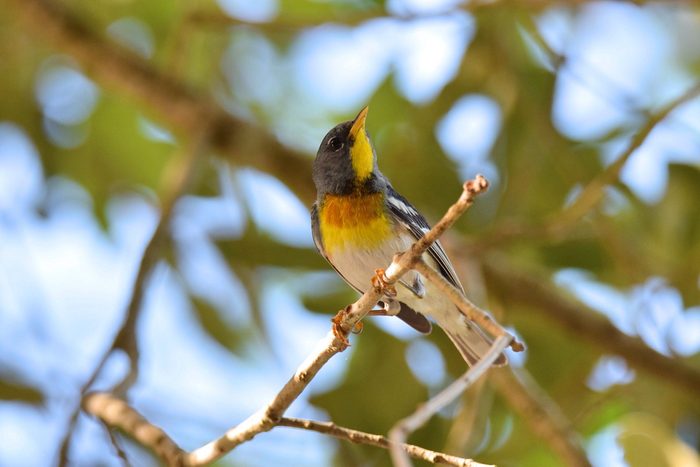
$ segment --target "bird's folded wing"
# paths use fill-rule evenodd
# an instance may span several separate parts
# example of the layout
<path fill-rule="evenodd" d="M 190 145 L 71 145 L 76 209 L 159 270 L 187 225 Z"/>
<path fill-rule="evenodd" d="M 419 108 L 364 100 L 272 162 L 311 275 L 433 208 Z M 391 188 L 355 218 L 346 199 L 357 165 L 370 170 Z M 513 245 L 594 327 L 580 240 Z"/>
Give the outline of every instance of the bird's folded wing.
<path fill-rule="evenodd" d="M 430 226 L 424 217 L 402 196 L 389 185 L 387 195 L 387 202 L 389 210 L 395 219 L 417 239 L 421 238 L 430 230 Z M 437 263 L 439 272 L 453 285 L 462 292 L 463 288 L 451 263 L 439 241 L 435 241 L 428 249 L 428 253 Z"/>

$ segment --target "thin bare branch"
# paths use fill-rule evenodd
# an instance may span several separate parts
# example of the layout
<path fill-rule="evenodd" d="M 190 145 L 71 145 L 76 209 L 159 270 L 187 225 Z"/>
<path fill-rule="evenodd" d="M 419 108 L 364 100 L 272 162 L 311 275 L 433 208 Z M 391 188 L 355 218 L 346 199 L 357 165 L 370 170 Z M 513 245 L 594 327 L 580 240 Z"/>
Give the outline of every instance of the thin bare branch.
<path fill-rule="evenodd" d="M 259 433 L 272 429 L 279 421 L 288 407 L 302 392 L 318 372 L 333 355 L 344 350 L 348 345 L 347 336 L 383 296 L 386 287 L 390 287 L 404 274 L 414 266 L 416 262 L 429 247 L 443 233 L 472 205 L 476 196 L 486 191 L 489 185 L 486 179 L 479 175 L 474 180 L 465 182 L 463 191 L 457 202 L 451 206 L 441 220 L 405 253 L 396 255 L 385 272 L 379 271 L 371 287 L 354 303 L 338 313 L 334 321 L 334 328 L 317 345 L 315 349 L 300 366 L 292 377 L 270 403 L 219 438 L 193 451 L 185 456 L 185 465 L 201 465 L 214 461 L 240 444 L 251 439 Z M 508 343 L 513 336 L 507 335 Z"/>
<path fill-rule="evenodd" d="M 482 175 L 477 175 L 475 178 L 464 183 L 463 190 L 458 201 L 451 206 L 439 222 L 434 225 L 430 231 L 426 233 L 423 237 L 413 244 L 407 252 L 403 254 L 404 258 L 398 261 L 394 260 L 392 264 L 386 271 L 387 276 L 395 274 L 402 264 L 405 267 L 413 267 L 430 245 L 436 241 L 445 231 L 451 227 L 454 223 L 473 203 L 476 196 L 487 191 L 489 186 L 488 182 Z"/>
<path fill-rule="evenodd" d="M 101 420 L 109 427 L 119 428 L 142 445 L 150 449 L 169 465 L 177 465 L 181 456 L 182 451 L 178 446 L 165 432 L 148 421 L 133 408 L 120 398 L 108 393 L 89 393 L 84 398 L 82 404 L 84 410 Z"/>
<path fill-rule="evenodd" d="M 103 423 L 103 425 L 114 448 L 117 455 L 122 461 L 125 467 L 131 467 L 132 465 L 125 451 L 120 444 L 120 440 L 117 437 L 115 433 L 111 430 L 109 426 Z"/>
<path fill-rule="evenodd" d="M 387 437 L 351 429 L 339 426 L 331 422 L 322 422 L 310 420 L 284 417 L 279 421 L 279 426 L 290 427 L 319 432 L 358 444 L 363 444 L 388 449 L 392 442 Z M 494 467 L 479 462 L 426 449 L 419 446 L 408 444 L 402 444 L 399 448 L 414 458 L 437 464 L 441 464 L 458 467 Z"/>
<path fill-rule="evenodd" d="M 490 373 L 489 383 L 493 385 L 498 392 L 520 416 L 523 421 L 530 426 L 533 432 L 549 445 L 553 452 L 559 456 L 565 465 L 573 467 L 585 467 L 590 465 L 586 454 L 581 445 L 581 440 L 573 429 L 571 424 L 554 400 L 550 398 L 524 368 L 507 367 L 498 369 Z M 471 265 L 469 277 L 470 281 L 478 283 L 480 287 L 468 287 L 471 296 L 480 302 L 487 303 L 488 298 L 484 284 L 483 268 L 480 262 L 472 260 L 466 264 Z"/>
<path fill-rule="evenodd" d="M 389 438 L 393 443 L 390 447 L 391 457 L 396 467 L 411 467 L 411 462 L 405 452 L 398 447 L 406 441 L 407 436 L 422 426 L 435 414 L 453 401 L 485 373 L 505 349 L 511 344 L 512 336 L 507 333 L 496 338 L 489 351 L 473 366 L 463 375 L 421 406 L 412 414 L 396 423 L 389 433 Z"/>
<path fill-rule="evenodd" d="M 226 432 L 223 436 L 183 456 L 183 464 L 188 465 L 204 465 L 216 460 L 239 445 L 250 440 L 258 434 L 274 428 L 277 424 L 288 407 L 303 391 L 318 372 L 333 355 L 344 350 L 347 346 L 347 341 L 330 331 L 317 345 L 316 348 L 298 368 L 296 372 L 269 404 L 264 407 L 244 421 Z M 365 305 L 366 309 L 360 309 L 359 312 L 368 312 L 374 304 Z"/>
<path fill-rule="evenodd" d="M 430 245 L 466 211 L 473 202 L 475 197 L 487 189 L 488 183 L 483 177 L 478 176 L 473 180 L 465 183 L 463 193 L 455 204 L 451 206 L 441 220 L 405 253 L 396 255 L 385 272 L 379 270 L 370 287 L 356 302 L 339 312 L 333 322 L 333 329 L 318 342 L 316 348 L 298 368 L 295 373 L 279 392 L 268 404 L 220 437 L 188 453 L 181 450 L 168 437 L 152 435 L 163 432 L 154 427 L 147 430 L 143 427 L 148 423 L 133 410 L 129 411 L 125 403 L 113 405 L 105 394 L 86 397 L 83 406 L 85 410 L 112 425 L 117 426 L 149 446 L 170 465 L 203 465 L 213 462 L 242 443 L 279 425 L 286 410 L 299 396 L 318 372 L 333 355 L 344 350 L 349 345 L 348 338 L 349 333 L 383 296 L 384 292 L 413 267 Z M 463 377 L 444 391 L 444 395 L 427 404 L 427 408 L 406 422 L 409 429 L 431 411 L 454 393 L 459 387 L 464 388 L 481 375 L 512 340 L 512 336 L 506 333 L 497 339 L 491 351 Z M 149 434 L 145 438 L 131 430 L 137 429 Z M 115 407 L 105 415 L 105 409 Z M 466 463 L 465 459 L 461 465 L 479 465 Z"/>
<path fill-rule="evenodd" d="M 151 450 L 158 456 L 170 465 L 177 465 L 182 462 L 183 452 L 175 442 L 161 429 L 149 422 L 135 409 L 114 394 L 101 392 L 88 394 L 83 401 L 83 408 L 104 423 L 107 427 L 117 428 L 125 432 L 142 445 Z M 384 436 L 368 433 L 339 426 L 331 422 L 322 422 L 304 419 L 282 417 L 275 425 L 318 432 L 358 444 L 363 444 L 388 449 L 391 442 Z M 426 449 L 415 445 L 405 444 L 400 447 L 414 458 L 437 464 L 442 464 L 457 467 L 494 467 L 479 462 Z"/>

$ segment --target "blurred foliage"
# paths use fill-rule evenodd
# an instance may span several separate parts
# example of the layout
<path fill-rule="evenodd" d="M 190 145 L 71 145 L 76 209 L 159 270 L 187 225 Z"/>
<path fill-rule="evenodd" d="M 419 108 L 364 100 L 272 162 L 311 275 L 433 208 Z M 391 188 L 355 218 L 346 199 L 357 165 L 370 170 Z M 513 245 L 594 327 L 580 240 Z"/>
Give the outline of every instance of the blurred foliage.
<path fill-rule="evenodd" d="M 473 20 L 475 32 L 449 81 L 427 102 L 413 102 L 398 87 L 396 66 L 390 65 L 367 99 L 372 108 L 368 122 L 384 174 L 432 221 L 460 194 L 465 161 L 447 155 L 435 129 L 460 98 L 471 94 L 489 97 L 501 111 L 500 127 L 486 157 L 497 173 L 492 190 L 454 228 L 462 244 L 480 246 L 484 259 L 494 250 L 514 264 L 553 277 L 561 270 L 574 268 L 630 300 L 634 288 L 657 276 L 681 295 L 684 309 L 700 304 L 698 269 L 700 262 L 700 137 L 695 126 L 678 138 L 695 138 L 695 158 L 688 162 L 669 161 L 667 185 L 659 202 L 649 204 L 627 185 L 616 181 L 601 203 L 562 236 L 548 235 L 544 229 L 576 192 L 603 169 L 609 143 L 629 136 L 655 106 L 638 111 L 622 108 L 629 118 L 597 138 L 581 141 L 567 135 L 551 116 L 562 68 L 550 69 L 535 57 L 547 53 L 528 42 L 540 43 L 537 20 L 555 12 L 572 21 L 588 7 L 539 2 L 472 2 L 462 7 Z M 149 31 L 154 52 L 146 62 L 216 100 L 236 117 L 255 122 L 295 147 L 313 147 L 331 125 L 351 117 L 366 101 L 338 107 L 308 96 L 295 81 L 291 56 L 300 37 L 326 23 L 359 27 L 374 19 L 391 17 L 383 1 L 279 1 L 273 19 L 250 22 L 223 14 L 216 2 L 100 2 L 73 0 L 62 2 L 93 30 L 104 34 L 117 19 L 134 18 Z M 154 118 L 153 108 L 126 96 L 122 84 L 95 82 L 99 97 L 86 118 L 69 124 L 52 121 L 38 100 L 36 85 L 48 68 L 60 65 L 89 74 L 91 68 L 15 21 L 12 11 L 0 14 L 0 121 L 14 123 L 27 133 L 40 155 L 46 181 L 62 176 L 79 184 L 90 196 L 93 212 L 107 233 L 111 227 L 107 214 L 110 201 L 125 193 L 136 194 L 153 204 L 167 163 L 189 134 L 171 136 L 167 118 Z M 594 390 L 587 382 L 607 347 L 559 333 L 554 324 L 489 290 L 489 308 L 509 302 L 499 319 L 516 330 L 528 346 L 525 367 L 562 410 L 593 454 L 596 436 L 615 430 L 626 461 L 633 466 L 698 466 L 700 411 L 698 394 L 686 394 L 652 374 L 635 370 L 633 382 Z M 194 183 L 191 194 L 210 200 L 221 197 L 240 206 L 244 220 L 233 229 L 211 227 L 204 239 L 242 285 L 251 304 L 253 319 L 239 328 L 228 319 L 222 302 L 205 298 L 192 287 L 184 287 L 201 329 L 213 340 L 241 358 L 250 357 L 247 347 L 266 331 L 262 297 L 264 268 L 282 268 L 298 274 L 331 270 L 311 247 L 287 243 L 248 219 L 251 202 L 235 175 L 240 166 L 235 155 L 213 151 Z M 310 398 L 337 424 L 381 434 L 437 390 L 418 378 L 405 361 L 407 343 L 369 323 L 363 335 L 353 338 L 354 352 L 340 383 Z M 556 466 L 562 461 L 487 384 L 474 396 L 480 401 L 465 452 L 455 453 L 504 466 Z M 310 285 L 293 290 L 306 310 L 330 315 L 355 297 L 347 287 L 325 285 L 319 290 Z M 460 406 L 453 406 L 411 437 L 411 443 L 442 450 Z M 388 465 L 386 451 L 341 443 L 336 446 L 336 465 Z M 44 394 L 0 375 L 0 399 L 40 404 Z M 447 374 L 440 387 L 465 368 L 445 337 L 437 329 L 429 338 L 444 355 Z M 662 6 L 628 6 L 631 10 L 662 11 L 670 24 L 666 39 L 681 47 L 686 29 L 671 30 L 678 18 Z M 166 257 L 173 268 L 181 268 L 176 250 L 189 250 L 192 239 L 186 235 L 169 242 Z M 279 63 L 265 64 L 246 37 L 261 37 Z M 700 56 L 691 54 L 679 65 L 686 75 L 697 81 Z M 251 82 L 282 91 L 266 99 L 245 94 Z M 289 173 L 284 183 L 311 183 L 308 173 Z M 697 7 L 681 6 L 693 23 L 699 28 Z M 688 365 L 700 368 L 700 358 L 696 352 L 685 359 Z M 419 13 L 395 20 L 402 25 L 421 18 Z M 226 224 L 228 213 L 220 212 L 212 223 Z M 226 78 L 227 71 L 248 81 L 242 84 Z M 241 55 L 226 62 L 231 49 Z"/>

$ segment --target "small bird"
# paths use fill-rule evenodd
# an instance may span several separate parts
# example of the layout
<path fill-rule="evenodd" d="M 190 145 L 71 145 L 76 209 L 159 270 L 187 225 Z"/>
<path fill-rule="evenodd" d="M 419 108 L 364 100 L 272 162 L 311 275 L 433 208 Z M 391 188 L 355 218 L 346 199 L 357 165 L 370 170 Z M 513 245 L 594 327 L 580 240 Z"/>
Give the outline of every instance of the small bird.
<path fill-rule="evenodd" d="M 311 210 L 313 240 L 317 249 L 343 279 L 358 292 L 362 293 L 371 287 L 371 280 L 377 269 L 388 267 L 396 253 L 405 251 L 431 228 L 426 220 L 409 202 L 394 189 L 389 181 L 378 169 L 375 151 L 365 127 L 368 110 L 365 106 L 354 120 L 341 123 L 329 131 L 322 141 L 313 164 L 313 178 L 318 196 Z M 396 297 L 385 297 L 382 302 L 386 314 L 394 314 L 417 331 L 427 334 L 433 329 L 426 316 L 432 318 L 446 333 L 469 365 L 476 363 L 490 348 L 492 340 L 472 322 L 437 288 L 414 271 L 408 271 L 396 285 Z M 453 266 L 439 242 L 434 242 L 424 255 L 424 260 L 442 274 L 452 285 L 463 291 Z M 494 364 L 501 365 L 506 363 L 505 355 L 501 355 Z"/>

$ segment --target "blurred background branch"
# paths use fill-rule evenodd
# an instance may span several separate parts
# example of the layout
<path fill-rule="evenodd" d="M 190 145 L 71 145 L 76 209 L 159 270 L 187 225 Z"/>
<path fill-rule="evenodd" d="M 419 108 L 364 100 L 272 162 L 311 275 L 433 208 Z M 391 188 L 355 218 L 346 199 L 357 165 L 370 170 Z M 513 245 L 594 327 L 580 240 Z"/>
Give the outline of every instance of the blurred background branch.
<path fill-rule="evenodd" d="M 679 107 L 694 99 L 700 95 L 700 82 L 697 82 L 686 91 L 649 116 L 644 124 L 637 132 L 631 140 L 629 146 L 609 165 L 583 188 L 572 203 L 555 216 L 549 223 L 547 230 L 560 234 L 561 230 L 569 229 L 604 198 L 606 187 L 617 180 L 623 168 L 632 155 L 639 149 L 657 125 L 665 119 Z"/>
<path fill-rule="evenodd" d="M 119 397 L 125 397 L 129 389 L 137 380 L 139 373 L 138 369 L 139 357 L 137 327 L 143 304 L 145 291 L 154 268 L 162 258 L 164 244 L 168 242 L 170 235 L 169 228 L 175 204 L 188 190 L 197 171 L 198 166 L 209 147 L 208 128 L 205 121 L 198 134 L 194 136 L 192 142 L 184 147 L 181 154 L 176 154 L 165 169 L 160 194 L 160 217 L 154 231 L 143 252 L 133 283 L 131 296 L 124 314 L 123 321 L 107 350 L 99 357 L 98 362 L 88 379 L 80 388 L 79 399 L 69 422 L 65 437 L 60 447 L 58 464 L 62 466 L 69 464 L 69 451 L 79 412 L 83 403 L 83 399 L 102 372 L 109 358 L 117 351 L 123 351 L 128 358 L 128 369 L 121 381 L 113 385 L 109 391 Z"/>
<path fill-rule="evenodd" d="M 24 20 L 23 24 L 76 58 L 91 76 L 141 104 L 177 131 L 192 134 L 201 131 L 200 127 L 204 121 L 209 127 L 212 145 L 228 155 L 237 165 L 250 165 L 280 178 L 305 200 L 311 200 L 313 195 L 309 177 L 303 176 L 309 169 L 309 163 L 299 154 L 283 146 L 258 126 L 238 119 L 226 112 L 212 100 L 186 84 L 164 74 L 133 52 L 99 35 L 60 3 L 48 0 L 34 0 L 24 1 L 6 0 Z"/>
<path fill-rule="evenodd" d="M 158 463 L 133 440 L 118 433 L 106 437 L 103 425 L 77 411 L 76 393 L 127 386 L 129 405 L 164 430 L 178 446 L 200 446 L 270 401 L 328 327 L 333 312 L 356 299 L 313 250 L 307 210 L 314 196 L 309 163 L 325 131 L 371 105 L 369 125 L 382 171 L 431 220 L 457 196 L 457 182 L 483 172 L 493 184 L 489 192 L 446 236 L 444 243 L 475 305 L 491 311 L 528 349 L 509 358 L 517 377 L 490 375 L 411 435 L 412 443 L 498 465 L 697 466 L 700 443 L 700 381 L 700 221 L 697 204 L 700 194 L 699 10 L 696 2 L 372 0 L 318 2 L 314 0 L 100 2 L 33 0 L 4 0 L 0 16 L 0 388 L 0 465 L 48 465 L 62 454 L 65 464 Z M 367 318 L 362 339 L 326 366 L 289 409 L 294 420 L 326 420 L 367 433 L 381 433 L 464 372 L 463 363 L 440 332 L 420 337 L 393 318 Z M 236 448 L 221 465 L 280 465 L 293 460 L 309 467 L 389 464 L 386 451 L 300 430 L 274 430 Z M 182 166 L 199 138 L 202 146 L 194 176 L 182 193 L 166 174 Z"/>
<path fill-rule="evenodd" d="M 565 465 L 585 467 L 591 465 L 581 445 L 581 441 L 569 422 L 561 412 L 559 408 L 537 384 L 525 370 L 505 368 L 494 372 L 491 381 L 495 388 L 520 415 L 536 434 L 544 439 L 558 455 Z"/>
<path fill-rule="evenodd" d="M 519 271 L 514 271 L 509 264 L 494 260 L 484 263 L 484 272 L 488 284 L 499 290 L 503 297 L 527 306 L 527 311 L 536 313 L 555 321 L 566 330 L 571 338 L 584 338 L 596 345 L 603 346 L 608 351 L 622 356 L 632 365 L 649 372 L 674 387 L 683 387 L 691 395 L 700 390 L 700 370 L 685 364 L 682 360 L 665 356 L 648 347 L 641 339 L 625 335 L 606 319 L 583 305 L 561 295 L 536 278 L 536 273 L 525 274 Z"/>

